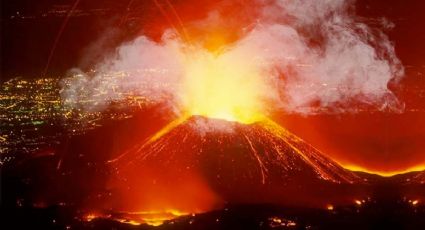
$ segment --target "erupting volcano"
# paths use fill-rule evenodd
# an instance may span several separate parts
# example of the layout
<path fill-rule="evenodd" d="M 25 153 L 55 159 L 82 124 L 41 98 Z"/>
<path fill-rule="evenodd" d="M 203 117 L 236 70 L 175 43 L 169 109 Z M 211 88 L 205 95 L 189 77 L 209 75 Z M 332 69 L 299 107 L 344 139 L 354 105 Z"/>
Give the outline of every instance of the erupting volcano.
<path fill-rule="evenodd" d="M 63 79 L 58 81 L 60 100 L 46 99 L 48 103 L 59 103 L 53 107 L 64 111 L 63 117 L 77 123 L 63 126 L 73 135 L 79 134 L 77 128 L 86 124 L 93 125 L 93 135 L 113 141 L 107 144 L 73 150 L 74 144 L 67 144 L 61 152 L 55 169 L 60 177 L 67 176 L 82 188 L 78 210 L 88 221 L 101 217 L 133 224 L 159 225 L 168 220 L 199 213 L 205 214 L 235 206 L 252 205 L 271 205 L 336 212 L 337 208 L 350 206 L 356 208 L 373 201 L 374 191 L 370 184 L 382 183 L 384 188 L 390 182 L 365 173 L 377 173 L 381 176 L 394 176 L 390 166 L 383 173 L 369 168 L 368 153 L 384 154 L 392 147 L 407 146 L 406 142 L 388 145 L 386 128 L 377 130 L 377 138 L 364 129 L 354 131 L 363 135 L 350 140 L 352 130 L 340 132 L 342 128 L 352 124 L 330 125 L 324 130 L 315 129 L 315 124 L 324 124 L 328 116 L 333 120 L 359 113 L 367 117 L 365 124 L 373 124 L 369 120 L 378 112 L 386 119 L 387 113 L 402 112 L 406 108 L 396 87 L 404 75 L 404 67 L 396 54 L 393 42 L 385 33 L 393 26 L 389 21 L 378 19 L 372 23 L 357 15 L 355 1 L 262 0 L 190 1 L 136 1 L 130 0 L 121 24 L 130 19 L 143 18 L 140 27 L 132 21 L 132 26 L 121 31 L 107 33 L 95 44 L 100 53 L 84 56 L 88 63 L 71 69 Z M 80 164 L 88 168 L 84 176 L 93 173 L 93 177 L 81 182 L 73 173 L 80 170 Z M 423 173 L 408 180 L 424 183 Z M 43 120 L 32 120 L 27 124 L 40 125 L 48 122 Z M 130 13 L 130 6 L 144 10 Z M 76 10 L 80 1 L 76 0 L 71 11 Z M 382 161 L 370 165 L 386 167 Z M 291 120 L 290 116 L 296 116 L 301 122 Z M 81 163 L 86 154 L 88 161 Z M 50 65 L 51 54 L 45 69 Z M 64 203 L 59 195 L 58 203 Z M 274 219 L 280 224 L 286 221 Z M 44 100 L 44 93 L 38 97 Z"/>
<path fill-rule="evenodd" d="M 235 204 L 270 203 L 293 204 L 324 207 L 330 203 L 352 202 L 353 193 L 346 192 L 343 197 L 335 196 L 341 188 L 363 183 L 362 179 L 353 173 L 343 168 L 316 149 L 282 127 L 268 119 L 250 124 L 198 116 L 175 120 L 144 143 L 139 144 L 110 162 L 116 174 L 110 184 L 113 189 L 117 189 L 119 196 L 114 198 L 116 206 L 113 210 L 141 210 L 169 212 L 169 210 L 178 210 L 184 213 L 198 213 L 221 207 L 227 203 Z M 138 221 L 147 222 L 143 218 L 139 217 Z"/>
<path fill-rule="evenodd" d="M 244 124 L 198 116 L 193 116 L 186 119 L 176 120 L 155 135 L 145 143 L 135 147 L 117 158 L 111 161 L 117 170 L 127 169 L 131 166 L 150 164 L 145 162 L 158 162 L 165 167 L 178 161 L 182 161 L 181 168 L 188 168 L 198 167 L 195 162 L 202 163 L 202 158 L 206 158 L 211 165 L 217 166 L 217 170 L 224 170 L 223 177 L 233 175 L 266 184 L 270 180 L 278 178 L 284 179 L 292 175 L 309 175 L 317 179 L 325 180 L 337 183 L 352 183 L 360 181 L 359 177 L 341 167 L 316 149 L 282 127 L 270 120 L 248 124 Z M 190 161 L 196 159 L 194 163 Z"/>
<path fill-rule="evenodd" d="M 425 106 L 423 34 L 421 23 L 425 1 L 361 0 L 145 0 L 106 0 L 48 0 L 38 1 L 16 0 L 5 4 L 2 26 L 5 30 L 4 36 L 6 79 L 0 81 L 0 124 L 1 214 L 0 229 L 150 229 L 160 225 L 160 229 L 412 229 L 417 225 L 425 226 L 425 156 Z"/>
<path fill-rule="evenodd" d="M 149 222 L 142 217 L 145 212 L 164 213 L 168 217 L 170 212 L 189 213 L 203 212 L 222 207 L 227 203 L 236 204 L 270 203 L 279 204 L 299 204 L 324 207 L 329 203 L 352 202 L 354 194 L 345 192 L 343 197 L 334 195 L 341 189 L 345 189 L 352 184 L 362 183 L 362 179 L 343 168 L 316 149 L 268 118 L 271 111 L 279 107 L 282 102 L 278 91 L 279 83 L 270 70 L 274 59 L 278 57 L 264 48 L 262 42 L 253 42 L 261 38 L 257 33 L 262 34 L 275 33 L 274 28 L 261 28 L 252 32 L 234 44 L 230 44 L 219 50 L 212 51 L 195 43 L 186 43 L 177 38 L 164 38 L 164 44 L 160 47 L 147 40 L 143 40 L 144 46 L 151 46 L 165 53 L 164 58 L 176 57 L 169 63 L 174 63 L 169 72 L 156 76 L 168 84 L 160 84 L 159 94 L 166 92 L 172 95 L 172 100 L 167 102 L 177 111 L 178 117 L 149 138 L 138 143 L 128 151 L 109 161 L 114 173 L 109 183 L 111 190 L 115 191 L 108 208 L 121 212 L 139 213 L 138 222 Z"/>

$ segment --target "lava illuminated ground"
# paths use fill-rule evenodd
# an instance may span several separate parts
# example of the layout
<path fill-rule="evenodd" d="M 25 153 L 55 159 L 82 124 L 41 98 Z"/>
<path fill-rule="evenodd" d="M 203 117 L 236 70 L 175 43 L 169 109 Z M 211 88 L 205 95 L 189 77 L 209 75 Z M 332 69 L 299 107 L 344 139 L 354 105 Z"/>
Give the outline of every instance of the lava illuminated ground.
<path fill-rule="evenodd" d="M 326 207 L 328 203 L 341 204 L 353 203 L 353 197 L 367 196 L 358 191 L 345 192 L 343 197 L 334 196 L 330 199 L 328 195 L 337 193 L 339 184 L 362 184 L 366 181 L 346 170 L 300 139 L 275 123 L 269 120 L 248 124 L 207 118 L 198 116 L 177 120 L 146 141 L 135 146 L 128 151 L 109 162 L 116 175 L 110 182 L 111 189 L 119 193 L 112 198 L 113 209 L 132 213 L 145 212 L 164 213 L 166 217 L 169 209 L 185 213 L 199 213 L 222 207 L 226 203 L 274 203 Z M 140 215 L 138 220 L 127 218 L 135 221 L 148 222 Z"/>

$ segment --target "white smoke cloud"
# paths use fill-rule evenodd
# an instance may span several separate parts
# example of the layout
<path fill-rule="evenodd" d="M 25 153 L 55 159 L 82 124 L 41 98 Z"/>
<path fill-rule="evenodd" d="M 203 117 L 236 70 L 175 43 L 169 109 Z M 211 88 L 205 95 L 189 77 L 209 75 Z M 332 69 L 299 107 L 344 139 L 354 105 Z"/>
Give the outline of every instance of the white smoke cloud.
<path fill-rule="evenodd" d="M 278 0 L 276 6 L 271 7 L 276 11 L 283 12 L 283 14 L 265 12 L 265 14 L 274 16 L 273 21 L 285 22 L 297 31 L 299 42 L 287 45 L 295 45 L 304 52 L 294 56 L 298 63 L 304 63 L 306 68 L 290 68 L 291 66 L 280 66 L 282 71 L 288 78 L 284 87 L 288 101 L 287 106 L 288 111 L 307 113 L 312 111 L 312 103 L 318 103 L 320 107 L 332 108 L 344 111 L 351 110 L 353 105 L 351 102 L 355 101 L 385 109 L 396 111 L 403 108 L 388 88 L 388 84 L 391 80 L 399 78 L 404 74 L 402 66 L 395 53 L 393 44 L 389 41 L 388 37 L 378 30 L 373 30 L 366 25 L 357 21 L 353 11 L 353 0 L 331 0 L 317 1 L 301 0 L 297 1 L 287 0 Z M 307 44 L 309 36 L 319 41 L 317 46 L 307 45 Z M 282 34 L 282 37 L 294 35 Z"/>
<path fill-rule="evenodd" d="M 125 98 L 128 95 L 135 95 L 144 96 L 150 103 L 158 103 L 176 97 L 176 90 L 179 79 L 182 72 L 182 67 L 178 41 L 170 38 L 165 33 L 162 44 L 156 43 L 144 36 L 139 37 L 132 41 L 124 44 L 117 48 L 116 52 L 97 65 L 94 72 L 86 73 L 76 69 L 70 70 L 70 76 L 62 81 L 63 90 L 61 94 L 65 103 L 69 105 L 91 111 L 97 111 L 106 108 L 111 101 L 118 101 Z"/>
<path fill-rule="evenodd" d="M 225 48 L 223 52 L 229 52 L 228 56 L 246 57 L 248 65 L 257 65 L 268 87 L 265 94 L 261 95 L 266 100 L 274 102 L 276 108 L 292 113 L 308 114 L 322 112 L 354 112 L 359 105 L 380 110 L 400 111 L 404 107 L 388 88 L 389 82 L 400 78 L 404 74 L 402 64 L 395 54 L 394 46 L 383 32 L 375 28 L 371 28 L 357 19 L 354 13 L 354 0 L 324 0 L 320 1 L 304 0 L 260 0 L 262 13 L 252 28 L 242 38 Z M 104 109 L 110 101 L 121 100 L 129 91 L 144 96 L 154 103 L 167 102 L 178 108 L 181 98 L 179 90 L 184 73 L 184 52 L 187 47 L 178 37 L 168 30 L 160 42 L 155 42 L 144 36 L 139 37 L 118 47 L 116 53 L 107 58 L 96 66 L 96 72 L 91 74 L 80 72 L 65 80 L 62 95 L 66 103 L 92 110 Z M 253 56 L 245 55 L 245 53 L 256 54 Z M 201 23 L 205 26 L 207 20 Z M 212 20 L 222 22 L 226 20 Z"/>

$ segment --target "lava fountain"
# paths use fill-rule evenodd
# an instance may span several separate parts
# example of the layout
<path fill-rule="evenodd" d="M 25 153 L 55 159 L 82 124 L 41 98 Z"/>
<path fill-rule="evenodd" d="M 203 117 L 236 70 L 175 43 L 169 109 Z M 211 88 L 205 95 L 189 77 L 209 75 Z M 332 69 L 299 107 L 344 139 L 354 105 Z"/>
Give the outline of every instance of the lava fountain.
<path fill-rule="evenodd" d="M 183 113 L 187 115 L 199 115 L 207 117 L 239 122 L 244 124 L 260 121 L 266 113 L 267 106 L 265 103 L 265 98 L 269 98 L 268 91 L 270 86 L 266 79 L 262 74 L 261 66 L 256 63 L 249 63 L 256 60 L 247 59 L 246 56 L 252 56 L 256 54 L 242 50 L 242 52 L 230 52 L 212 53 L 207 50 L 201 49 L 190 52 L 184 60 L 185 70 L 180 94 L 182 102 Z"/>

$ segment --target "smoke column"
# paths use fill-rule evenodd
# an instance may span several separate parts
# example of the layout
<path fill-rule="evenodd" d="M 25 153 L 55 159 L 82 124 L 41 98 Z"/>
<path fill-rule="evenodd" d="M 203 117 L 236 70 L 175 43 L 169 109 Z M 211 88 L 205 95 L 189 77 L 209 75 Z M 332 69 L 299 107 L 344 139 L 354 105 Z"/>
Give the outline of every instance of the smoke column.
<path fill-rule="evenodd" d="M 234 69 L 227 72 L 217 72 L 233 83 L 243 87 L 253 95 L 248 98 L 254 101 L 254 106 L 262 113 L 268 113 L 271 106 L 261 106 L 262 102 L 273 105 L 273 110 L 282 110 L 288 113 L 308 114 L 330 112 L 355 112 L 357 108 L 364 107 L 398 112 L 404 108 L 387 86 L 390 82 L 399 80 L 404 74 L 403 66 L 395 54 L 394 46 L 381 30 L 367 26 L 355 15 L 354 0 L 326 0 L 322 1 L 300 0 L 257 0 L 249 7 L 258 7 L 258 12 L 248 25 L 240 25 L 242 33 L 239 39 L 221 46 L 219 50 L 212 52 L 195 39 L 188 43 L 176 32 L 171 29 L 165 31 L 160 41 L 155 41 L 146 36 L 140 36 L 119 46 L 113 54 L 106 57 L 95 66 L 95 72 L 89 74 L 76 69 L 71 71 L 71 77 L 64 79 L 62 98 L 69 105 L 89 110 L 101 110 L 107 107 L 110 102 L 123 99 L 123 95 L 130 92 L 145 97 L 152 103 L 167 103 L 178 112 L 189 104 L 197 103 L 190 100 L 195 96 L 187 93 L 186 81 L 196 81 L 199 86 L 210 83 L 201 79 L 207 74 L 187 69 L 191 60 L 215 60 L 213 65 L 198 64 L 197 69 L 216 68 L 225 70 Z M 199 26 L 204 30 L 225 26 L 226 20 L 218 7 L 209 13 L 209 17 L 197 21 L 183 22 L 194 27 Z M 237 98 L 237 92 L 226 92 Z M 235 20 L 240 16 L 236 15 L 231 20 Z M 252 105 L 242 105 L 248 107 Z"/>

